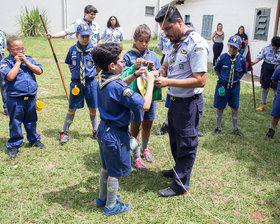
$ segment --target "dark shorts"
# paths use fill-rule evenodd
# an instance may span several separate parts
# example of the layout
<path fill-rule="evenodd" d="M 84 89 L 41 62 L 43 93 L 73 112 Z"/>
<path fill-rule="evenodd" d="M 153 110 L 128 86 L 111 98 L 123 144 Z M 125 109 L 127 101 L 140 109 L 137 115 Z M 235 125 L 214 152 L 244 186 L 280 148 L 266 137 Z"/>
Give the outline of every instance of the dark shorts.
<path fill-rule="evenodd" d="M 101 120 L 97 130 L 97 134 L 100 152 L 102 167 L 108 171 L 108 175 L 112 177 L 118 177 L 122 176 L 127 175 L 131 172 L 131 161 L 130 154 L 129 137 L 128 126 L 126 130 L 120 130 L 116 127 L 110 126 L 105 121 Z"/>
<path fill-rule="evenodd" d="M 225 108 L 227 104 L 232 108 L 237 109 L 239 108 L 239 104 L 240 88 L 240 82 L 237 83 L 233 85 L 233 87 L 229 89 L 220 83 L 218 82 L 216 87 L 214 99 L 214 107 L 218 109 L 223 109 Z M 218 89 L 223 86 L 225 87 L 225 96 L 220 96 L 218 92 Z"/>
<path fill-rule="evenodd" d="M 96 79 L 95 78 L 91 80 L 86 82 L 84 87 L 81 83 L 73 81 L 70 84 L 70 89 L 69 108 L 72 109 L 79 109 L 84 107 L 84 100 L 85 98 L 88 107 L 93 108 L 97 108 L 98 104 L 97 103 L 97 91 L 98 83 Z M 76 84 L 80 91 L 78 95 L 73 95 L 72 92 L 72 90 Z"/>
<path fill-rule="evenodd" d="M 276 85 L 272 83 L 271 78 L 273 74 L 275 69 L 273 64 L 269 64 L 265 62 L 263 62 L 261 69 L 261 74 L 260 78 L 261 88 L 267 89 L 268 88 L 278 89 Z"/>
<path fill-rule="evenodd" d="M 132 114 L 132 121 L 135 122 L 142 122 L 143 120 L 144 119 L 149 120 L 153 120 L 155 119 L 155 115 L 157 103 L 157 101 L 152 101 L 150 109 L 148 111 L 144 111 L 140 109 L 141 110 L 133 111 Z"/>
<path fill-rule="evenodd" d="M 273 104 L 271 115 L 271 116 L 276 117 L 280 117 L 280 94 L 278 93 L 277 93 L 274 99 Z"/>

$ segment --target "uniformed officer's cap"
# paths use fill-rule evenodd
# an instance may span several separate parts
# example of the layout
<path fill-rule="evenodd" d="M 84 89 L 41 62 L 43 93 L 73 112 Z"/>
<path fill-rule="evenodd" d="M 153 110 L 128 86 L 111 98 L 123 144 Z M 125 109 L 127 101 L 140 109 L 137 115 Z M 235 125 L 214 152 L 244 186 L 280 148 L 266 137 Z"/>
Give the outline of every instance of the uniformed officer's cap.
<path fill-rule="evenodd" d="M 87 23 L 83 23 L 79 25 L 78 25 L 77 29 L 77 33 L 79 33 L 81 35 L 89 35 L 91 34 L 89 25 Z"/>
<path fill-rule="evenodd" d="M 230 45 L 235 46 L 233 47 L 239 48 L 242 42 L 240 37 L 236 35 L 233 36 L 232 35 L 229 39 L 227 44 Z"/>

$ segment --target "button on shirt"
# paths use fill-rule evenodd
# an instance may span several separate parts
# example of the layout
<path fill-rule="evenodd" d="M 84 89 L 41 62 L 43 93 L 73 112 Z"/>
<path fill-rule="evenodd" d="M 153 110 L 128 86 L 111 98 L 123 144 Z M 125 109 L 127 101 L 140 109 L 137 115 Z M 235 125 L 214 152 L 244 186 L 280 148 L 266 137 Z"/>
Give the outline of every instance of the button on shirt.
<path fill-rule="evenodd" d="M 25 63 L 21 63 L 21 65 L 18 73 L 16 77 L 13 81 L 9 81 L 5 80 L 5 87 L 7 95 L 11 97 L 17 97 L 29 95 L 35 95 L 37 92 L 38 85 L 34 74 L 27 66 Z M 1 74 L 5 77 L 14 66 L 15 64 L 14 56 L 10 55 L 8 57 L 4 58 L 1 62 L 0 66 L 0 70 Z M 42 71 L 42 67 L 39 63 L 38 65 L 35 60 L 29 56 L 26 56 L 27 60 L 31 63 L 41 68 Z"/>
<path fill-rule="evenodd" d="M 123 33 L 121 28 L 119 27 L 113 28 L 109 27 L 108 29 L 108 27 L 102 32 L 101 37 L 101 38 L 106 40 L 104 41 L 107 43 L 121 43 L 119 42 L 123 40 Z"/>
<path fill-rule="evenodd" d="M 216 70 L 214 71 L 219 71 L 219 80 L 223 83 L 228 83 L 229 81 L 231 66 L 232 62 L 231 61 L 231 56 L 227 53 L 223 53 L 219 58 L 214 68 Z M 234 63 L 234 72 L 233 83 L 236 83 L 240 81 L 241 77 L 241 73 L 245 73 L 247 72 L 246 61 L 245 57 L 240 54 L 238 54 L 236 59 Z"/>
<path fill-rule="evenodd" d="M 88 23 L 88 24 L 91 30 L 91 42 L 93 47 L 95 47 L 96 46 L 98 41 L 100 38 L 100 29 L 99 25 L 95 22 L 94 21 L 90 23 Z M 77 28 L 80 24 L 87 23 L 84 18 L 77 20 L 72 24 L 65 30 L 68 35 L 71 35 L 76 33 L 77 32 Z"/>
<path fill-rule="evenodd" d="M 192 74 L 195 73 L 207 72 L 207 56 L 209 52 L 209 48 L 207 43 L 198 33 L 193 31 L 189 35 L 179 46 L 174 56 L 174 60 L 171 70 L 168 69 L 168 78 L 173 79 L 184 79 L 188 78 L 193 77 Z M 196 94 L 199 94 L 203 92 L 203 88 L 184 88 L 174 87 L 170 86 L 172 87 L 168 87 L 168 94 L 175 97 L 190 97 Z M 171 53 L 168 53 L 166 56 L 164 61 L 170 65 L 170 61 L 172 57 Z"/>
<path fill-rule="evenodd" d="M 71 46 L 67 54 L 65 61 L 65 63 L 70 65 L 71 76 L 71 80 L 80 80 L 80 68 L 81 52 L 84 52 L 83 58 L 84 62 L 85 70 L 85 77 L 86 79 L 95 77 L 96 73 L 96 68 L 93 60 L 90 53 L 90 50 L 92 48 L 92 44 L 88 44 L 86 48 L 82 50 L 82 48 L 78 41 L 75 45 Z M 89 48 L 89 52 L 85 52 L 85 50 L 88 50 Z"/>
<path fill-rule="evenodd" d="M 280 65 L 280 47 L 277 51 L 277 60 L 275 60 L 275 51 L 273 49 L 271 44 L 265 47 L 258 53 L 257 57 L 259 60 L 263 60 L 262 59 L 267 63 L 269 64 Z"/>
<path fill-rule="evenodd" d="M 127 127 L 130 122 L 130 110 L 134 111 L 142 108 L 145 101 L 143 97 L 139 94 L 132 91 L 129 86 L 125 83 L 119 78 L 110 82 L 102 88 L 98 87 L 97 95 L 98 97 L 98 108 L 100 115 L 101 119 L 108 121 L 113 125 L 119 127 Z M 101 80 L 105 81 L 115 74 L 106 73 L 101 75 Z"/>

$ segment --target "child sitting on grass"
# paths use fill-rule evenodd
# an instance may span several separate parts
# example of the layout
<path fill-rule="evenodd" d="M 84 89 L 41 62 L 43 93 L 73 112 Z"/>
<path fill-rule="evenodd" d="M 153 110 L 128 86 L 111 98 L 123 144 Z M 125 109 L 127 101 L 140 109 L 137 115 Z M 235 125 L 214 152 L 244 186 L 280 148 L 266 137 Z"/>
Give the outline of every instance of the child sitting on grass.
<path fill-rule="evenodd" d="M 91 53 L 95 63 L 102 71 L 99 81 L 99 86 L 97 90 L 98 102 L 98 107 L 100 114 L 100 123 L 98 127 L 97 134 L 102 164 L 102 168 L 100 172 L 99 187 L 99 196 L 96 202 L 97 206 L 105 206 L 104 213 L 109 215 L 126 212 L 130 209 L 130 205 L 121 203 L 119 194 L 117 195 L 119 184 L 118 177 L 128 175 L 131 171 L 130 146 L 130 139 L 128 126 L 130 122 L 130 112 L 141 109 L 147 111 L 151 106 L 154 81 L 154 76 L 145 69 L 145 77 L 147 84 L 147 91 L 144 98 L 139 94 L 132 91 L 130 87 L 121 78 L 121 74 L 123 70 L 124 64 L 121 45 L 114 43 L 107 43 L 96 46 Z M 136 78 L 132 75 L 126 78 L 131 80 Z"/>

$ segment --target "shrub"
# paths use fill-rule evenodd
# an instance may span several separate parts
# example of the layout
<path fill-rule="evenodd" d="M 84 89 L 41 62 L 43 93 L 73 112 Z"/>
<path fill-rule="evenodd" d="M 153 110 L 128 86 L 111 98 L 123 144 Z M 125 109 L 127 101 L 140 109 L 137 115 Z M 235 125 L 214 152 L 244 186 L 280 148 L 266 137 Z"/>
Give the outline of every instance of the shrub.
<path fill-rule="evenodd" d="M 40 12 L 41 11 L 37 8 L 39 7 L 34 8 L 31 10 L 29 11 L 26 6 L 25 9 L 21 14 L 19 19 L 18 20 L 21 28 L 20 35 L 23 36 L 43 36 L 45 33 L 45 31 L 40 19 L 40 15 L 41 13 L 47 28 L 48 26 L 48 20 L 46 15 L 46 11 L 44 10 Z"/>

